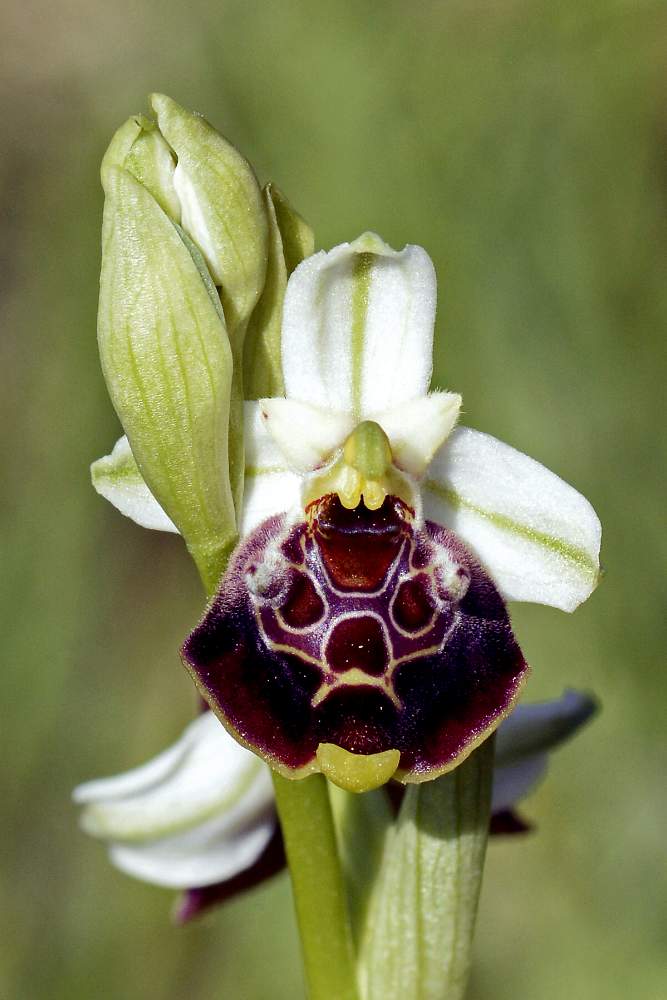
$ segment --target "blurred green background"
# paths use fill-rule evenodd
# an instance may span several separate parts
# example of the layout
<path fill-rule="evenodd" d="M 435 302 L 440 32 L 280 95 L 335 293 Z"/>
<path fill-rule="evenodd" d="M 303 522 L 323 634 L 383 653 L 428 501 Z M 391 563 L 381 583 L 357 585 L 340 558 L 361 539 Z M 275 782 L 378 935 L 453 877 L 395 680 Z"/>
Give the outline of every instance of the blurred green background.
<path fill-rule="evenodd" d="M 523 808 L 538 824 L 536 835 L 492 844 L 481 908 L 471 1000 L 652 1000 L 665 993 L 666 961 L 664 741 L 666 681 L 664 607 L 664 375 L 660 363 L 667 317 L 667 105 L 665 101 L 667 7 L 643 0 L 512 0 L 261 2 L 255 0 L 115 2 L 36 0 L 4 9 L 0 79 L 5 101 L 0 185 L 2 208 L 2 358 L 5 454 L 3 589 L 3 930 L 0 940 L 1 1000 L 210 1000 L 292 1000 L 303 995 L 286 877 L 183 930 L 171 928 L 170 893 L 132 881 L 109 867 L 102 846 L 79 834 L 69 796 L 75 782 L 137 764 L 172 740 L 193 712 L 194 699 L 176 650 L 201 609 L 200 588 L 178 539 L 144 532 L 99 499 L 89 486 L 87 465 L 111 446 L 119 433 L 97 365 L 95 331 L 101 197 L 97 167 L 111 132 L 157 88 L 206 114 L 254 163 L 262 180 L 274 179 L 315 227 L 318 246 L 328 247 L 371 227 L 396 246 L 415 241 L 429 249 L 440 277 L 436 380 L 463 393 L 468 421 L 540 459 L 590 497 L 603 519 L 606 580 L 574 618 L 539 607 L 515 607 L 516 630 L 534 670 L 528 698 L 557 695 L 566 684 L 596 691 L 605 705 L 600 719 L 554 758 L 549 779 Z"/>

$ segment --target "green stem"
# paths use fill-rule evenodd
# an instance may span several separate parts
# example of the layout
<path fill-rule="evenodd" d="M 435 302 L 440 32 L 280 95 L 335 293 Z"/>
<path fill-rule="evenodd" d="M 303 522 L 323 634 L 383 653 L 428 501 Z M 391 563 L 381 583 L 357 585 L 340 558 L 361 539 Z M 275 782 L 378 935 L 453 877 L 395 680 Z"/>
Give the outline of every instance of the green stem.
<path fill-rule="evenodd" d="M 297 781 L 286 779 L 274 773 L 273 778 L 277 805 L 291 877 L 308 989 L 309 1000 L 357 1000 L 355 965 L 345 891 L 338 853 L 326 779 L 319 774 Z"/>

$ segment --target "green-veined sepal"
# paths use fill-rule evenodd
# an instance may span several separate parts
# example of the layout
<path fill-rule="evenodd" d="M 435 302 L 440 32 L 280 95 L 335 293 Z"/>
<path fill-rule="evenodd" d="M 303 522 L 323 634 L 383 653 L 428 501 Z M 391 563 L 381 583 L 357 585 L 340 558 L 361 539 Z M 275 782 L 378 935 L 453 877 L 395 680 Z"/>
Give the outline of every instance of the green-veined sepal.
<path fill-rule="evenodd" d="M 401 252 L 395 251 L 374 234 L 366 232 L 351 244 L 343 244 L 327 252 L 321 252 L 305 260 L 290 278 L 284 304 L 282 343 L 283 373 L 287 396 L 326 409 L 351 412 L 356 422 L 426 393 L 430 384 L 436 289 L 435 273 L 430 258 L 420 246 L 406 246 Z"/>
<path fill-rule="evenodd" d="M 464 427 L 458 427 L 435 457 L 425 476 L 423 497 L 425 514 L 456 532 L 477 555 L 506 599 L 540 603 L 572 611 L 591 594 L 599 580 L 600 521 L 589 502 L 576 490 L 536 461 L 489 435 Z"/>
<path fill-rule="evenodd" d="M 266 432 L 257 402 L 247 402 L 244 407 L 244 432 L 246 460 L 244 498 L 240 521 L 240 534 L 245 535 L 268 517 L 297 507 L 301 500 L 301 478 L 286 464 L 283 454 Z M 126 437 L 122 437 L 116 443 L 110 455 L 102 457 L 91 465 L 91 475 L 94 488 L 123 514 L 142 526 L 156 530 L 176 532 L 176 527 L 151 492 L 139 470 Z"/>
<path fill-rule="evenodd" d="M 160 885 L 173 888 L 210 885 L 233 877 L 253 864 L 271 839 L 275 825 L 271 779 L 267 768 L 260 760 L 233 740 L 210 712 L 202 714 L 187 727 L 177 742 L 147 763 L 121 775 L 85 783 L 74 790 L 74 800 L 83 807 L 80 823 L 86 832 L 107 842 L 112 862 L 127 874 Z"/>
<path fill-rule="evenodd" d="M 143 527 L 156 530 L 178 533 L 178 529 L 167 515 L 150 491 L 138 468 L 130 447 L 127 437 L 123 436 L 116 443 L 111 453 L 95 461 L 91 466 L 91 480 L 96 491 L 111 503 L 123 514 Z"/>

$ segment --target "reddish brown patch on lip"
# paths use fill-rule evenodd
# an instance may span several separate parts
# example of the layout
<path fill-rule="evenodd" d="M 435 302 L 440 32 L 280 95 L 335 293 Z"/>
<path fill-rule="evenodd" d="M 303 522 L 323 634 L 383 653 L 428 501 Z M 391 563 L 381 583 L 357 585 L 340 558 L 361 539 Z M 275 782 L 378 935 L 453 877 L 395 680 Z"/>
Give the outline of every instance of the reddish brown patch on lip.
<path fill-rule="evenodd" d="M 409 529 L 404 518 L 408 517 L 408 508 L 397 498 L 387 497 L 378 511 L 371 511 L 362 504 L 352 510 L 345 509 L 336 495 L 331 495 L 314 505 L 310 511 L 313 534 L 324 564 L 334 585 L 343 590 L 375 591 L 385 578 L 391 564 L 397 556 L 402 543 Z"/>
<path fill-rule="evenodd" d="M 327 497 L 310 507 L 308 520 L 289 528 L 282 517 L 270 518 L 238 547 L 211 608 L 183 646 L 184 661 L 211 707 L 240 738 L 271 763 L 288 772 L 313 765 L 319 743 L 332 743 L 357 754 L 397 749 L 401 754 L 399 776 L 421 778 L 449 767 L 489 732 L 509 710 L 528 669 L 514 638 L 503 601 L 488 576 L 453 533 L 430 522 L 415 527 L 410 510 L 392 496 L 375 512 L 362 507 L 347 512 L 335 497 Z M 470 582 L 463 598 L 434 596 L 432 582 L 437 565 L 459 566 Z M 270 552 L 276 578 L 259 594 L 248 591 L 249 566 L 260 566 Z"/>
<path fill-rule="evenodd" d="M 373 675 L 383 675 L 388 667 L 389 655 L 382 626 L 377 619 L 369 616 L 356 616 L 341 620 L 333 628 L 325 648 L 326 659 L 333 670 L 339 673 L 355 669 Z"/>
<path fill-rule="evenodd" d="M 405 581 L 399 585 L 393 607 L 393 615 L 399 627 L 408 632 L 416 632 L 426 627 L 433 620 L 435 609 L 429 578 L 425 574 L 421 573 Z"/>
<path fill-rule="evenodd" d="M 301 629 L 313 626 L 321 619 L 324 613 L 324 604 L 312 581 L 305 573 L 296 572 L 285 602 L 281 607 L 281 616 L 284 622 L 292 628 Z"/>

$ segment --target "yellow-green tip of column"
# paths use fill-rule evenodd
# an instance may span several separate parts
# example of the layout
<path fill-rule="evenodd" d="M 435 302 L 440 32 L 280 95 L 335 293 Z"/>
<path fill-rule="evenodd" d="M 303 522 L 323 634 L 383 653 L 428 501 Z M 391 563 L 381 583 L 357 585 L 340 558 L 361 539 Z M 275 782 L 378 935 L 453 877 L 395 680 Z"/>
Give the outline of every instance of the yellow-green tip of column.
<path fill-rule="evenodd" d="M 416 501 L 414 486 L 410 478 L 396 468 L 388 436 L 379 424 L 373 421 L 363 421 L 350 433 L 333 463 L 321 473 L 316 473 L 310 478 L 303 496 L 305 506 L 325 495 L 335 493 L 344 507 L 350 510 L 356 509 L 362 502 L 370 510 L 379 510 L 388 494 L 404 500 L 408 507 L 415 507 Z"/>
<path fill-rule="evenodd" d="M 343 464 L 348 473 L 338 492 L 344 506 L 354 509 L 360 501 L 362 495 L 366 506 L 371 510 L 378 509 L 384 501 L 386 494 L 386 477 L 392 463 L 392 454 L 389 440 L 380 425 L 372 421 L 362 421 L 347 438 L 343 448 Z"/>
<path fill-rule="evenodd" d="M 393 749 L 369 755 L 356 754 L 330 743 L 320 743 L 317 749 L 316 756 L 321 772 L 334 784 L 346 791 L 357 793 L 367 792 L 382 786 L 394 775 L 400 760 L 400 751 Z"/>
<path fill-rule="evenodd" d="M 388 437 L 379 424 L 369 420 L 360 422 L 348 437 L 344 445 L 343 454 L 346 463 L 356 469 L 364 479 L 378 480 L 382 478 L 392 462 L 392 453 Z"/>

